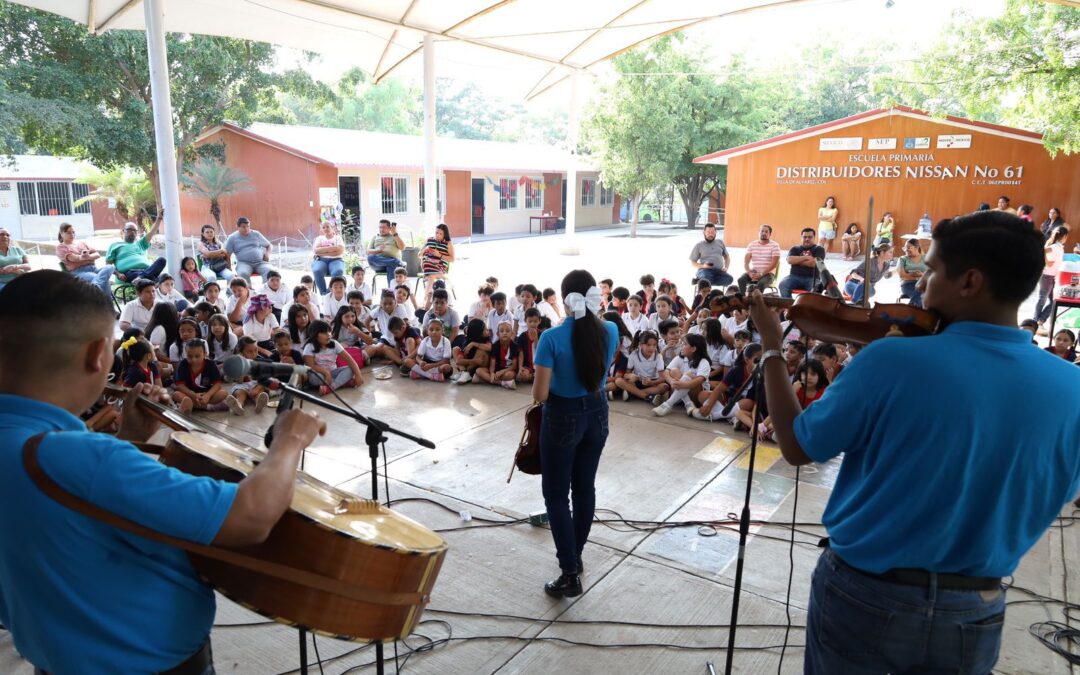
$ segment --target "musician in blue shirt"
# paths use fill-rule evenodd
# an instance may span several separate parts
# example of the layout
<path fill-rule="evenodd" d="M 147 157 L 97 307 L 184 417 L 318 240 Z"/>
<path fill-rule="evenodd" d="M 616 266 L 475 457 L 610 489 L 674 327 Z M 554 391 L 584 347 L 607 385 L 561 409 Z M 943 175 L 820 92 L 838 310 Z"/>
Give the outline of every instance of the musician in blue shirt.
<path fill-rule="evenodd" d="M 804 668 L 806 673 L 991 672 L 998 656 L 1006 602 L 1000 579 L 1013 573 L 1025 553 L 1036 543 L 1080 487 L 1080 409 L 1075 405 L 1080 369 L 1031 344 L 1029 333 L 1015 328 L 1019 306 L 1034 290 L 1043 266 L 1043 238 L 1025 222 L 1006 212 L 983 211 L 938 223 L 925 262 L 928 269 L 919 283 L 925 306 L 939 314 L 945 330 L 924 338 L 881 338 L 863 349 L 816 403 L 802 412 L 791 388 L 781 349 L 780 323 L 755 291 L 751 298 L 753 320 L 762 337 L 765 384 L 775 435 L 785 459 L 796 466 L 845 455 L 822 520 L 831 538 L 813 574 L 807 624 Z M 917 399 L 923 416 L 903 413 Z M 889 372 L 890 386 L 880 386 L 880 374 Z"/>
<path fill-rule="evenodd" d="M 116 529 L 58 504 L 36 487 L 23 465 L 23 448 L 38 434 L 37 461 L 47 477 L 68 492 L 117 515 L 160 532 L 197 543 L 239 546 L 263 542 L 290 502 L 299 454 L 324 427 L 311 412 L 289 411 L 279 419 L 268 458 L 239 484 L 192 476 L 162 465 L 127 441 L 146 441 L 159 426 L 136 403 L 139 394 L 167 402 L 163 390 L 140 383 L 126 399 L 117 437 L 88 432 L 78 416 L 101 396 L 114 357 L 113 340 L 115 321 L 111 301 L 90 284 L 57 270 L 25 273 L 0 291 L 0 621 L 11 631 L 17 650 L 41 671 L 55 674 L 170 673 L 214 673 L 208 639 L 215 611 L 213 590 L 198 579 L 184 551 Z"/>

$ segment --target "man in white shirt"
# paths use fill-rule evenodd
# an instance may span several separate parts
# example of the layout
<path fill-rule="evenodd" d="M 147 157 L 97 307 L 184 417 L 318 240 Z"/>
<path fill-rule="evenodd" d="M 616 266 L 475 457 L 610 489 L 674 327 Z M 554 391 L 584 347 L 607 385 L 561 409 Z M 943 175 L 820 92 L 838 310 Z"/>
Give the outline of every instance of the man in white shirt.
<path fill-rule="evenodd" d="M 120 328 L 125 331 L 133 327 L 141 329 L 145 329 L 150 320 L 155 301 L 156 289 L 154 282 L 148 279 L 137 279 L 134 284 L 135 289 L 137 293 L 137 297 L 124 305 L 119 321 Z"/>

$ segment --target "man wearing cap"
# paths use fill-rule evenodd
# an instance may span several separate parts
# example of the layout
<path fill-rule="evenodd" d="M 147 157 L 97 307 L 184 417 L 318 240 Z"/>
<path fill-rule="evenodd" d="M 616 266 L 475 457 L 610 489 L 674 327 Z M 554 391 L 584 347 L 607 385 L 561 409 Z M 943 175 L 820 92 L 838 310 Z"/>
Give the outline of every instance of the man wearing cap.
<path fill-rule="evenodd" d="M 271 244 L 260 232 L 252 228 L 250 221 L 247 217 L 240 217 L 237 221 L 237 231 L 229 235 L 226 241 L 225 248 L 228 253 L 234 255 L 236 259 L 236 273 L 251 285 L 250 278 L 253 272 L 265 280 L 271 269 L 269 259 Z"/>

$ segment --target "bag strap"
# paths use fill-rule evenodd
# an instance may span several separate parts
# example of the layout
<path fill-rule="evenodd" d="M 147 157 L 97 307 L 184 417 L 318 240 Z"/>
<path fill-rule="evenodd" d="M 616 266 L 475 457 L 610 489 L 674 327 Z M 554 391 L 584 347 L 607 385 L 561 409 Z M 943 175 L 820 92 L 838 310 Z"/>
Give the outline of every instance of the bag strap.
<path fill-rule="evenodd" d="M 201 556 L 281 580 L 364 603 L 393 606 L 414 606 L 427 602 L 429 595 L 413 592 L 389 592 L 373 588 L 366 588 L 315 573 L 247 555 L 231 549 L 200 544 L 162 533 L 126 519 L 66 491 L 48 476 L 39 463 L 37 454 L 40 443 L 48 432 L 44 432 L 31 437 L 23 447 L 23 465 L 29 477 L 44 494 L 71 510 L 121 530 Z"/>

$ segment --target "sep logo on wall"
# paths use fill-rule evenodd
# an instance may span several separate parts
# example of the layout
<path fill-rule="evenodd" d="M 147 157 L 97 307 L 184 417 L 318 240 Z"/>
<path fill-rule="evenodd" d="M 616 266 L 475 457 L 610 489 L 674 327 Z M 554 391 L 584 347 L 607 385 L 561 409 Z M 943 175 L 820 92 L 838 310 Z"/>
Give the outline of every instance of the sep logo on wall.
<path fill-rule="evenodd" d="M 904 149 L 930 149 L 930 137 L 906 137 L 904 140 Z"/>
<path fill-rule="evenodd" d="M 872 138 L 868 139 L 868 150 L 891 150 L 896 149 L 896 137 L 890 138 Z"/>

